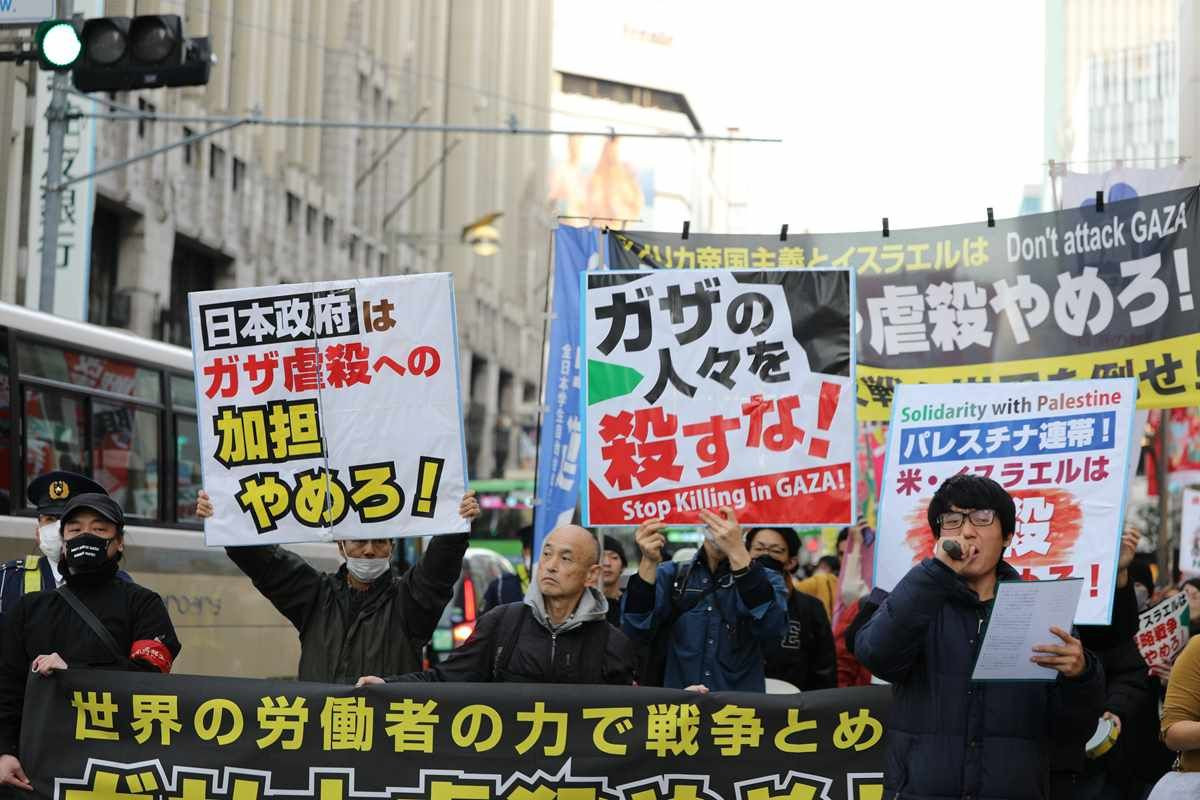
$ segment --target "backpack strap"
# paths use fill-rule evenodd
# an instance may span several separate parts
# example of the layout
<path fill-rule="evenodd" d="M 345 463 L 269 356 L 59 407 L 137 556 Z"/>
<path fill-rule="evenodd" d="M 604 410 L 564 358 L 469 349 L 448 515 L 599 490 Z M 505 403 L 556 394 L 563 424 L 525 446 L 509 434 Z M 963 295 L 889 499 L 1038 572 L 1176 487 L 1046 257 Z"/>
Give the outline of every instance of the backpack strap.
<path fill-rule="evenodd" d="M 502 616 L 498 624 L 495 639 L 497 643 L 493 660 L 492 680 L 496 680 L 498 674 L 503 671 L 507 671 L 512 655 L 529 611 L 523 601 L 506 605 L 501 613 Z"/>

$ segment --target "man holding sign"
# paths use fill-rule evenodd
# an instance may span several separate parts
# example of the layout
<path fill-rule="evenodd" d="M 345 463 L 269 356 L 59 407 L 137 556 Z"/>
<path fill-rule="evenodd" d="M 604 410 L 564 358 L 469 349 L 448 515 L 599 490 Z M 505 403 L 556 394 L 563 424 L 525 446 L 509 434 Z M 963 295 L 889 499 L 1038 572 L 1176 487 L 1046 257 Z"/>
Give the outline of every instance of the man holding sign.
<path fill-rule="evenodd" d="M 391 565 L 392 543 L 390 539 L 345 540 L 337 543 L 345 564 L 337 573 L 321 573 L 298 555 L 275 545 L 228 547 L 225 551 L 268 600 L 296 627 L 302 640 L 298 679 L 331 683 L 353 683 L 360 675 L 408 673 L 420 669 L 422 647 L 428 642 L 452 594 L 469 541 L 469 533 L 435 536 L 420 560 L 403 575 L 396 574 Z M 466 492 L 458 511 L 468 523 L 480 514 L 480 508 L 473 491 Z M 204 519 L 212 518 L 214 507 L 206 491 L 200 491 L 196 515 Z"/>
<path fill-rule="evenodd" d="M 452 274 L 442 273 L 192 292 L 189 305 L 205 493 L 199 505 L 208 544 L 225 546 L 232 559 L 301 634 L 300 679 L 351 683 L 361 675 L 408 672 L 420 668 L 420 649 L 435 628 L 460 572 L 470 521 L 480 511 L 467 482 Z M 347 564 L 336 574 L 324 575 L 278 544 L 335 540 Z M 404 575 L 393 574 L 390 563 L 392 537 L 455 534 L 435 537 L 419 564 Z"/>
<path fill-rule="evenodd" d="M 1069 633 L 1057 627 L 1045 633 L 1060 642 L 1036 647 L 1029 659 L 1060 674 L 1053 682 L 978 683 L 970 680 L 1000 580 L 1020 580 L 1018 572 L 1000 558 L 1015 532 L 1016 512 L 1012 497 L 998 483 L 980 475 L 961 474 L 941 483 L 928 506 L 927 521 L 936 543 L 933 556 L 911 568 L 855 638 L 855 656 L 875 674 L 895 685 L 884 782 L 888 792 L 910 797 L 981 797 L 1042 798 L 1048 782 L 1052 742 L 1076 739 L 1081 749 L 1104 709 L 1104 676 L 1096 661 Z"/>

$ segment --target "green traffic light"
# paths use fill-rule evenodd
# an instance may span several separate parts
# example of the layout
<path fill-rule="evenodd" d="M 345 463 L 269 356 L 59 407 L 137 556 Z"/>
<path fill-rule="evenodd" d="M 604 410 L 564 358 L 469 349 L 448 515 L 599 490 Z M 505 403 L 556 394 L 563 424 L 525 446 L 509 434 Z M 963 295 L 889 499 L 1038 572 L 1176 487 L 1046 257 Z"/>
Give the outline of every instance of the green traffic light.
<path fill-rule="evenodd" d="M 82 44 L 73 23 L 68 20 L 48 20 L 38 26 L 36 38 L 40 62 L 43 68 L 53 70 L 68 70 L 77 61 L 82 51 Z"/>

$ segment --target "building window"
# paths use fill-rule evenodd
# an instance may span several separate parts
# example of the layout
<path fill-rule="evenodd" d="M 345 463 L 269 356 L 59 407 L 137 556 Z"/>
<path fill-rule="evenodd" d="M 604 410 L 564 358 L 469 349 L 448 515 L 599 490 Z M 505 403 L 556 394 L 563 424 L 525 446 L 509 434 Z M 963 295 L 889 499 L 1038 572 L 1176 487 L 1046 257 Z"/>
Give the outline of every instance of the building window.
<path fill-rule="evenodd" d="M 365 248 L 365 265 L 368 270 L 374 261 L 374 247 L 368 243 Z"/>
<path fill-rule="evenodd" d="M 290 226 L 294 225 L 300 209 L 300 201 L 298 196 L 290 192 L 286 193 L 286 224 Z"/>
<path fill-rule="evenodd" d="M 94 324 L 128 326 L 128 313 L 113 315 L 117 283 L 120 230 L 121 217 L 106 208 L 98 207 L 95 212 L 92 231 L 90 274 L 88 284 L 88 321 Z"/>
<path fill-rule="evenodd" d="M 322 239 L 324 244 L 328 245 L 332 239 L 334 227 L 334 221 L 331 216 L 325 215 L 323 222 L 323 226 Z"/>
<path fill-rule="evenodd" d="M 196 161 L 197 142 L 192 142 L 183 146 L 183 160 L 185 165 L 190 166 L 194 165 Z M 186 139 L 195 135 L 195 130 L 185 126 L 183 129 L 183 137 Z"/>
<path fill-rule="evenodd" d="M 310 236 L 314 233 L 319 217 L 319 212 L 314 206 L 310 205 L 306 208 L 305 233 Z"/>
<path fill-rule="evenodd" d="M 137 134 L 139 139 L 144 138 L 148 132 L 151 121 L 143 117 L 139 117 L 137 125 Z M 139 97 L 138 102 L 138 110 L 146 114 L 153 114 L 157 111 L 155 105 Z"/>
<path fill-rule="evenodd" d="M 355 260 L 357 256 L 358 236 L 352 234 L 349 238 L 349 257 L 351 261 Z"/>
<path fill-rule="evenodd" d="M 245 179 L 246 163 L 240 158 L 234 157 L 232 164 L 232 189 L 234 193 L 238 192 L 241 185 Z"/>
<path fill-rule="evenodd" d="M 225 265 L 180 237 L 175 238 L 171 264 L 170 305 L 164 312 L 162 338 L 171 343 L 190 348 L 190 330 L 188 312 L 188 293 L 216 289 L 216 276 Z"/>
<path fill-rule="evenodd" d="M 225 151 L 219 145 L 213 144 L 210 149 L 210 156 L 209 173 L 210 179 L 215 180 L 223 177 L 225 160 Z"/>

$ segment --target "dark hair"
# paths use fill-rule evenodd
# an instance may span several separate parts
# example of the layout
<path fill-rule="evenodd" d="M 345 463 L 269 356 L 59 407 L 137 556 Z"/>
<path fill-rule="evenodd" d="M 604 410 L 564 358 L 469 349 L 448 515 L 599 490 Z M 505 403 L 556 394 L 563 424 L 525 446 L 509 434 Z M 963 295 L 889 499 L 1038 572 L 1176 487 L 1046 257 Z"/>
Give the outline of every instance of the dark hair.
<path fill-rule="evenodd" d="M 1000 522 L 1002 534 L 1006 540 L 1015 532 L 1015 504 L 1010 494 L 993 479 L 973 474 L 956 474 L 945 480 L 937 489 L 930 503 L 927 514 L 928 523 L 936 538 L 940 538 L 940 515 L 950 511 L 953 505 L 965 509 L 989 509 L 994 510 Z"/>
<path fill-rule="evenodd" d="M 835 574 L 840 574 L 841 561 L 837 556 L 829 555 L 824 555 L 818 561 L 818 566 L 822 565 L 826 566 Z"/>
<path fill-rule="evenodd" d="M 1140 584 L 1146 588 L 1151 596 L 1154 592 L 1154 582 L 1149 559 L 1143 559 L 1140 553 L 1128 567 L 1128 574 L 1129 578 L 1132 582 Z"/>
<path fill-rule="evenodd" d="M 786 527 L 763 526 L 750 529 L 745 536 L 745 542 L 747 549 L 751 546 L 756 535 L 760 532 L 766 530 L 776 531 L 784 540 L 786 544 L 789 558 L 794 558 L 798 555 L 801 544 L 799 535 L 794 528 Z"/>
<path fill-rule="evenodd" d="M 837 543 L 840 544 L 845 541 L 849 538 L 850 531 L 850 527 L 843 527 L 839 532 L 837 538 Z"/>
<path fill-rule="evenodd" d="M 623 568 L 628 565 L 627 557 L 623 547 L 620 542 L 611 536 L 605 536 L 603 542 L 603 551 L 608 552 L 612 552 L 616 554 L 621 562 Z"/>
<path fill-rule="evenodd" d="M 1191 578 L 1190 580 L 1184 581 L 1180 588 L 1182 589 L 1185 586 L 1191 586 L 1199 591 L 1200 591 L 1200 578 Z"/>
<path fill-rule="evenodd" d="M 534 527 L 531 525 L 526 525 L 516 531 L 516 536 L 520 540 L 522 548 L 532 550 L 532 546 L 534 534 Z"/>

